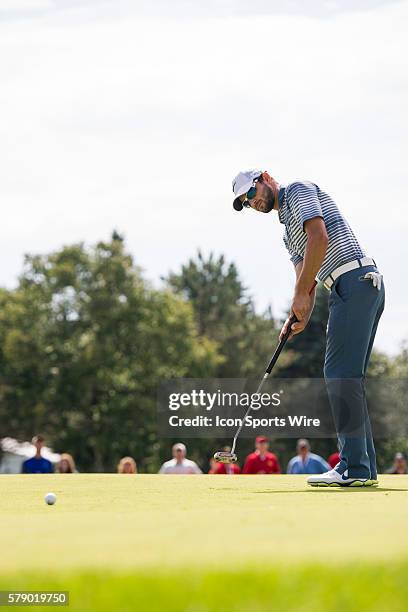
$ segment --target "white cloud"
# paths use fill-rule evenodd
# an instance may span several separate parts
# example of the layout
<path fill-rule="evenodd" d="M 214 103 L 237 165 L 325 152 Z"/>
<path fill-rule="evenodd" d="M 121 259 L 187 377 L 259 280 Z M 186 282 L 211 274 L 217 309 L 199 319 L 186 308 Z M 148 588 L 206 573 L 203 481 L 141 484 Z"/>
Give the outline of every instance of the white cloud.
<path fill-rule="evenodd" d="M 12 284 L 21 268 L 22 252 L 45 251 L 82 238 L 90 242 L 107 236 L 113 227 L 125 232 L 132 251 L 151 277 L 158 278 L 170 268 L 175 269 L 199 247 L 224 253 L 236 261 L 260 306 L 271 300 L 279 315 L 288 302 L 294 280 L 281 240 L 281 229 L 274 218 L 254 214 L 234 215 L 229 208 L 231 179 L 238 169 L 257 166 L 268 169 L 283 181 L 302 176 L 324 185 L 336 198 L 370 254 L 378 259 L 387 281 L 388 306 L 378 337 L 378 347 L 396 351 L 401 336 L 408 337 L 408 323 L 396 330 L 395 318 L 404 311 L 408 292 L 401 282 L 408 222 L 406 206 L 406 109 L 408 101 L 406 32 L 408 3 L 387 4 L 376 10 L 338 14 L 327 20 L 296 14 L 260 14 L 230 17 L 208 14 L 205 19 L 196 19 L 191 4 L 184 20 L 137 14 L 132 3 L 75 3 L 19 21 L 5 20 L 0 24 L 0 75 L 2 83 L 0 138 L 1 190 L 4 214 L 1 245 L 0 283 Z"/>
<path fill-rule="evenodd" d="M 22 14 L 30 11 L 30 15 L 34 11 L 45 10 L 53 8 L 53 4 L 52 0 L 1 0 L 0 9 L 0 15 L 4 13 Z"/>

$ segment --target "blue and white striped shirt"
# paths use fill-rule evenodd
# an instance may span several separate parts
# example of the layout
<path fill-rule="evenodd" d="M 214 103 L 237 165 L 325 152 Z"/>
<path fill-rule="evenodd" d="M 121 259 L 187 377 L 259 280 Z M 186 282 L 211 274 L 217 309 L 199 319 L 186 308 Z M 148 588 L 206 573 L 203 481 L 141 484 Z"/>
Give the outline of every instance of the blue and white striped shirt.
<path fill-rule="evenodd" d="M 343 217 L 334 201 L 314 183 L 307 181 L 296 181 L 280 188 L 279 195 L 279 209 L 278 214 L 280 222 L 286 226 L 283 239 L 286 247 L 289 252 L 291 260 L 295 266 L 303 261 L 307 240 L 307 235 L 304 229 L 304 223 L 308 220 L 320 216 L 324 221 L 329 240 L 326 255 L 317 276 L 318 281 L 323 281 L 338 267 L 350 261 L 365 257 L 365 253 L 359 244 L 353 232 L 345 218 Z"/>

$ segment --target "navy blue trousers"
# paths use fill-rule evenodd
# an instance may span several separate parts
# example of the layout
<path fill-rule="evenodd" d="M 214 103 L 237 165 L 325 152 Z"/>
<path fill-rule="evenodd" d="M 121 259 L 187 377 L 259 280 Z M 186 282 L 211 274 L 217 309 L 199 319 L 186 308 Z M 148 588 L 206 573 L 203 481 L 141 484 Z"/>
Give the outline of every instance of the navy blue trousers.
<path fill-rule="evenodd" d="M 327 390 L 338 437 L 340 462 L 336 468 L 340 473 L 348 472 L 348 477 L 375 479 L 377 475 L 375 450 L 365 392 L 365 376 L 379 320 L 384 308 L 385 292 L 383 283 L 380 291 L 372 285 L 371 280 L 362 280 L 362 276 L 370 271 L 379 271 L 373 266 L 366 266 L 343 274 L 332 285 L 329 301 L 329 314 L 324 371 Z"/>

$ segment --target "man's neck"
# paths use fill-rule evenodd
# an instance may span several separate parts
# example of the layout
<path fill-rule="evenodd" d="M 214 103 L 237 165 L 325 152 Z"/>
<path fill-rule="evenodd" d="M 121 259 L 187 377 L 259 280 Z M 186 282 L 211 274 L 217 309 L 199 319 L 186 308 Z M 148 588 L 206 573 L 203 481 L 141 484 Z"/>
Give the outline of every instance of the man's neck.
<path fill-rule="evenodd" d="M 279 195 L 280 187 L 281 187 L 279 183 L 275 182 L 274 185 L 274 210 L 279 210 Z"/>

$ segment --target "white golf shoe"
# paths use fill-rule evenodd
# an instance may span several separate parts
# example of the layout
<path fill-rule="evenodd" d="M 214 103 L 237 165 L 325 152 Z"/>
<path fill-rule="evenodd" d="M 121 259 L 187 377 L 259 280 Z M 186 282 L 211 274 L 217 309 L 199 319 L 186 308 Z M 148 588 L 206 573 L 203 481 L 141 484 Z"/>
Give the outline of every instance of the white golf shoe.
<path fill-rule="evenodd" d="M 349 478 L 347 469 L 342 475 L 335 468 L 322 474 L 309 476 L 307 480 L 307 483 L 312 486 L 323 487 L 351 487 L 374 486 L 376 481 L 364 478 Z"/>

